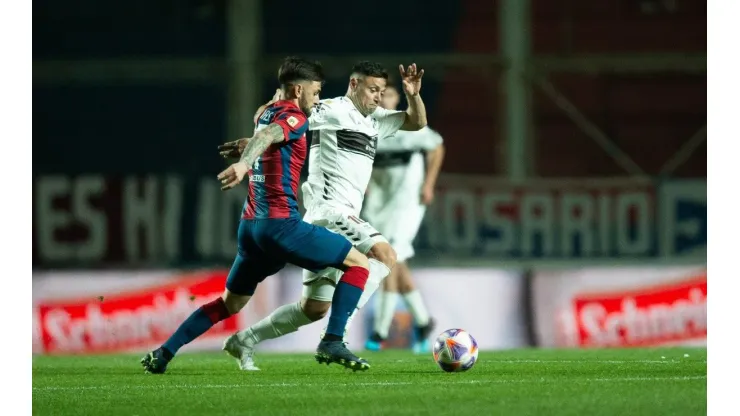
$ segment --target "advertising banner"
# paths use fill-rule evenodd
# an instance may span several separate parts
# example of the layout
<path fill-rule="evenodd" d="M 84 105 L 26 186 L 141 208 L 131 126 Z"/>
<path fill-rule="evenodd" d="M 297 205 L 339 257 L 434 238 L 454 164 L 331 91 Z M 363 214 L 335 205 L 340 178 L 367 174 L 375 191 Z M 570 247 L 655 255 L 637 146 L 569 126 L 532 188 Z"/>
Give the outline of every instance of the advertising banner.
<path fill-rule="evenodd" d="M 603 263 L 664 260 L 683 260 L 706 261 L 706 183 L 696 181 L 658 182 L 632 179 L 538 180 L 517 184 L 483 177 L 444 175 L 440 180 L 435 202 L 429 209 L 416 242 L 418 259 L 447 258 L 482 260 L 492 263 L 523 262 L 533 265 L 545 265 L 554 261 L 578 264 L 584 261 Z M 168 265 L 211 264 L 229 265 L 233 259 L 236 245 L 236 229 L 246 191 L 220 192 L 219 183 L 211 177 L 161 176 L 110 178 L 90 176 L 43 176 L 34 180 L 33 264 L 42 268 L 72 267 Z"/>
<path fill-rule="evenodd" d="M 224 288 L 226 270 L 195 272 L 90 272 L 36 273 L 33 280 L 34 353 L 53 354 L 86 354 L 143 351 L 159 346 L 194 309 L 220 295 Z M 437 322 L 435 333 L 451 328 L 464 328 L 475 336 L 480 347 L 486 349 L 514 348 L 526 344 L 523 281 L 519 273 L 500 270 L 482 269 L 422 269 L 414 271 L 414 276 L 431 315 Z M 236 316 L 221 322 L 183 350 L 218 350 L 227 336 L 258 321 L 280 305 L 299 301 L 303 288 L 300 269 L 287 268 L 263 282 L 246 308 Z M 262 343 L 259 351 L 274 352 L 310 352 L 315 350 L 322 329 L 328 323 L 328 316 L 323 320 L 304 327 L 294 333 Z M 375 299 L 371 300 L 355 320 L 346 340 L 358 348 L 363 345 L 372 327 Z M 404 325 L 399 319 L 396 323 L 402 333 L 411 331 L 410 321 Z M 399 301 L 399 311 L 402 315 L 405 307 Z"/>
<path fill-rule="evenodd" d="M 80 354 L 142 351 L 161 345 L 188 316 L 199 306 L 214 299 L 223 293 L 226 276 L 225 270 L 188 273 L 135 272 L 71 273 L 48 273 L 34 275 L 33 288 L 34 352 L 50 354 Z M 197 341 L 185 348 L 189 349 L 210 349 L 220 347 L 224 338 L 244 326 L 269 313 L 276 304 L 271 296 L 273 283 L 267 282 L 260 287 L 260 294 L 239 314 L 223 321 L 212 328 Z"/>
<path fill-rule="evenodd" d="M 707 275 L 705 266 L 690 267 L 642 267 L 590 268 L 556 271 L 536 271 L 532 279 L 532 299 L 535 333 L 539 345 L 547 347 L 638 347 L 680 345 L 706 345 L 707 327 Z"/>

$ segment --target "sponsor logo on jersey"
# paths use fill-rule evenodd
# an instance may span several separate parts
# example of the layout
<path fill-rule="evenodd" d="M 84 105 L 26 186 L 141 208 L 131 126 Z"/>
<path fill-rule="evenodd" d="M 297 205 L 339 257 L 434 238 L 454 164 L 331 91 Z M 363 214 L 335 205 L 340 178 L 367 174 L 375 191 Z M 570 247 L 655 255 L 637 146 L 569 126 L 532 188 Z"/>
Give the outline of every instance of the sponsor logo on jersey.
<path fill-rule="evenodd" d="M 267 109 L 269 110 L 265 110 L 261 117 L 260 116 L 260 120 L 267 122 L 269 122 L 271 119 L 275 111 Z"/>
<path fill-rule="evenodd" d="M 364 133 L 357 131 L 343 129 L 336 132 L 338 146 L 339 150 L 345 151 L 369 157 L 371 160 L 374 159 L 377 143 L 377 136 L 370 136 Z"/>

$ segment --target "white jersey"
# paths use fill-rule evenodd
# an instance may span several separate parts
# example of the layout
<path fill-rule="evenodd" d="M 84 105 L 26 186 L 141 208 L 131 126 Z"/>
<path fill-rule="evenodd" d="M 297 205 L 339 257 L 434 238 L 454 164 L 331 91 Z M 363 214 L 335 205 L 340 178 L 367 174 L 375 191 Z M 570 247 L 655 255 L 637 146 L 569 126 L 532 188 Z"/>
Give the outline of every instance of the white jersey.
<path fill-rule="evenodd" d="M 398 131 L 391 137 L 378 143 L 377 150 L 377 154 L 387 153 L 404 152 L 409 151 L 413 152 L 420 151 L 431 151 L 435 149 L 443 143 L 443 139 L 438 133 L 427 126 L 418 131 Z"/>
<path fill-rule="evenodd" d="M 423 219 L 426 208 L 421 202 L 420 193 L 425 177 L 425 162 L 422 152 L 435 150 L 442 142 L 442 137 L 430 128 L 426 127 L 418 131 L 399 131 L 393 136 L 379 143 L 376 157 L 363 212 L 363 218 L 370 222 L 392 245 L 396 252 L 398 262 L 404 262 L 414 256 L 413 242 Z"/>
<path fill-rule="evenodd" d="M 398 131 L 404 122 L 406 116 L 404 112 L 387 110 L 379 107 L 374 113 L 366 117 L 359 112 L 348 97 L 339 97 L 320 101 L 318 109 L 314 110 L 309 119 L 309 130 L 313 131 L 309 160 L 309 172 L 308 181 L 312 200 L 337 208 L 359 215 L 363 202 L 364 195 L 371 175 L 378 141 L 393 135 Z"/>

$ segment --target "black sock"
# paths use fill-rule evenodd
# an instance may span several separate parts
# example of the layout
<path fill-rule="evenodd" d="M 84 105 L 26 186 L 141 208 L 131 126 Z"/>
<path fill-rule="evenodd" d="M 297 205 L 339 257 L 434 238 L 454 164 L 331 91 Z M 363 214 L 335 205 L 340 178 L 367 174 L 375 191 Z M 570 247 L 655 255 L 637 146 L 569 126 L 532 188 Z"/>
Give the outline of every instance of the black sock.
<path fill-rule="evenodd" d="M 324 341 L 342 341 L 343 338 L 339 336 L 332 334 L 326 333 L 323 338 Z"/>

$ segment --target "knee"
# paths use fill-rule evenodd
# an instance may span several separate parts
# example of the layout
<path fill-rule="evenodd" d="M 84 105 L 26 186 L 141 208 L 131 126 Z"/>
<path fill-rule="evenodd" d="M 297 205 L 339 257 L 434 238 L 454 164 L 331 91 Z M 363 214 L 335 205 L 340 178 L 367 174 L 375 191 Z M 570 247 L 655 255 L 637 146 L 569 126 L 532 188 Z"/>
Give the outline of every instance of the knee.
<path fill-rule="evenodd" d="M 398 291 L 403 294 L 405 294 L 413 291 L 415 288 L 412 283 L 403 281 L 398 283 Z"/>
<path fill-rule="evenodd" d="M 368 257 L 360 252 L 353 247 L 344 262 L 344 267 L 361 267 L 367 269 L 369 269 Z"/>
<path fill-rule="evenodd" d="M 238 295 L 231 292 L 227 289 L 222 296 L 225 306 L 230 315 L 233 315 L 239 312 L 247 304 L 251 297 L 252 296 L 246 295 Z"/>
<path fill-rule="evenodd" d="M 301 301 L 301 307 L 305 315 L 313 322 L 317 321 L 324 318 L 327 314 L 332 302 L 320 301 L 312 299 L 302 298 Z"/>
<path fill-rule="evenodd" d="M 390 274 L 383 282 L 383 290 L 386 292 L 390 292 L 395 293 L 399 291 L 398 282 L 393 277 L 393 273 Z"/>
<path fill-rule="evenodd" d="M 372 258 L 384 264 L 391 270 L 393 269 L 395 265 L 397 260 L 397 256 L 395 251 L 390 244 L 386 243 L 378 243 L 373 246 L 368 254 L 368 257 Z"/>

